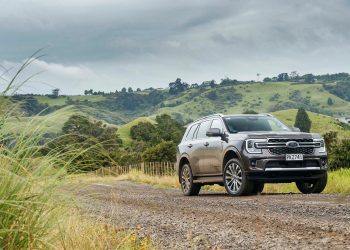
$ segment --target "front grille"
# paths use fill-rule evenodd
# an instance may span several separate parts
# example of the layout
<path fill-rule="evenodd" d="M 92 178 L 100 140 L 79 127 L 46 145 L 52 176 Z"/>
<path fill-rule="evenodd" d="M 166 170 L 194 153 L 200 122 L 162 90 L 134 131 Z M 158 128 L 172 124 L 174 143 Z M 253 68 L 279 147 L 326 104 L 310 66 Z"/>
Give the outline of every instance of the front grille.
<path fill-rule="evenodd" d="M 279 146 L 273 147 L 269 147 L 269 152 L 272 154 L 276 155 L 293 154 L 302 154 L 309 155 L 314 153 L 314 149 L 313 140 L 312 138 L 298 138 L 300 139 L 294 138 L 274 138 L 268 140 L 268 143 L 275 143 Z M 304 146 L 295 148 L 290 148 L 285 146 L 285 142 L 286 143 L 290 141 L 295 141 L 299 143 L 304 143 Z M 307 147 L 310 146 L 311 144 L 311 147 Z"/>
<path fill-rule="evenodd" d="M 313 142 L 313 139 L 309 138 L 311 139 L 303 138 L 299 139 L 289 138 L 291 139 L 287 138 L 289 139 L 285 138 L 272 138 L 274 139 L 269 139 L 268 142 L 285 142 L 285 143 L 290 141 L 303 142 Z"/>
<path fill-rule="evenodd" d="M 269 148 L 270 153 L 273 154 L 277 155 L 290 154 L 313 154 L 314 152 L 314 148 L 308 147 L 289 148 L 286 147 L 278 147 L 274 148 Z"/>

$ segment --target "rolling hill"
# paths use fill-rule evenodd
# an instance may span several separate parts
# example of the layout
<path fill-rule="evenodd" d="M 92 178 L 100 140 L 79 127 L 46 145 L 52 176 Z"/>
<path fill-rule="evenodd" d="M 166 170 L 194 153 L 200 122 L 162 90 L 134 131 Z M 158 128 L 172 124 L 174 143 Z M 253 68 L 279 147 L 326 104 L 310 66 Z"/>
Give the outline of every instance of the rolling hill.
<path fill-rule="evenodd" d="M 47 105 L 54 111 L 44 116 L 35 116 L 33 122 L 41 122 L 45 121 L 47 132 L 58 132 L 66 120 L 73 114 L 83 114 L 88 116 L 92 119 L 102 120 L 109 124 L 119 126 L 119 133 L 124 141 L 130 142 L 129 131 L 131 127 L 141 121 L 152 121 L 157 114 L 168 113 L 178 120 L 182 120 L 186 124 L 199 117 L 214 113 L 222 113 L 226 114 L 241 113 L 247 110 L 253 110 L 260 113 L 272 113 L 289 125 L 293 125 L 297 107 L 303 107 L 308 110 L 312 122 L 312 131 L 322 133 L 331 130 L 339 131 L 339 135 L 343 137 L 350 137 L 348 130 L 337 121 L 334 117 L 350 115 L 350 102 L 340 98 L 328 91 L 323 84 L 319 83 L 308 84 L 304 83 L 279 82 L 258 83 L 254 82 L 246 83 L 247 82 L 227 85 L 216 85 L 212 86 L 206 85 L 190 88 L 174 93 L 170 93 L 169 89 L 149 89 L 132 93 L 123 92 L 99 95 L 61 96 L 57 97 L 45 96 L 34 96 L 38 103 Z M 29 118 L 14 119 L 17 128 L 21 128 L 21 122 Z"/>

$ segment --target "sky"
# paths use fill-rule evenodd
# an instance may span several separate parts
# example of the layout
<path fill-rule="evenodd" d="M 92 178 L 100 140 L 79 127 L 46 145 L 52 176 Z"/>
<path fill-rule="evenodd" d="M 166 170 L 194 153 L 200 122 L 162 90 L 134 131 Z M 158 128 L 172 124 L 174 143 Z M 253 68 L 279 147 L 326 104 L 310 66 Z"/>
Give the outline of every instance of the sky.
<path fill-rule="evenodd" d="M 278 73 L 296 71 L 301 74 L 310 73 L 319 74 L 341 72 L 350 72 L 350 14 L 350 1 L 332 0 L 304 1 L 296 0 L 283 1 L 277 0 L 154 0 L 20 0 L 0 0 L 0 70 L 9 69 L 8 73 L 3 74 L 1 86 L 12 76 L 21 63 L 36 50 L 43 48 L 43 56 L 31 64 L 22 77 L 41 72 L 20 90 L 24 93 L 50 93 L 53 88 L 59 88 L 62 94 L 83 94 L 85 89 L 112 91 L 131 86 L 132 88 L 165 87 L 177 78 L 189 83 L 199 83 L 213 79 L 218 82 L 225 77 L 242 80 L 257 80 L 257 73 L 261 74 L 260 78 L 277 75 Z"/>

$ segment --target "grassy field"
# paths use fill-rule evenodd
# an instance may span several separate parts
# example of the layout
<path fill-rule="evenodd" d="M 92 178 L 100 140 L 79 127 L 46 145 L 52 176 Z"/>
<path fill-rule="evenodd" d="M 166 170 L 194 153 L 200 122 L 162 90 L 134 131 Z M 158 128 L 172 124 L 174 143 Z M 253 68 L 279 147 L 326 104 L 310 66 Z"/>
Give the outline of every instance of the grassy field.
<path fill-rule="evenodd" d="M 83 180 L 90 183 L 98 181 L 99 182 L 112 183 L 116 181 L 120 181 L 125 180 L 132 181 L 138 183 L 143 183 L 152 185 L 163 188 L 180 188 L 180 185 L 176 176 L 152 176 L 148 175 L 135 171 L 115 177 L 100 177 L 93 175 L 85 175 L 77 179 L 79 180 Z M 350 169 L 339 169 L 341 170 L 333 171 L 329 172 L 327 186 L 324 193 L 331 193 L 350 194 Z M 299 193 L 299 192 L 294 183 L 289 183 L 285 184 L 266 184 L 263 193 Z M 205 186 L 204 190 L 214 191 L 225 192 L 224 188 L 218 185 L 214 185 L 212 186 Z"/>
<path fill-rule="evenodd" d="M 48 104 L 49 106 L 53 106 L 60 105 L 58 106 L 64 105 L 67 99 L 69 98 L 75 101 L 79 100 L 79 101 L 83 102 L 81 101 L 87 100 L 91 102 L 95 102 L 100 101 L 105 99 L 106 98 L 101 95 L 87 95 L 89 96 L 81 95 L 74 95 L 70 96 L 63 96 L 55 98 L 51 98 L 47 96 L 37 96 L 35 97 L 39 102 Z"/>
<path fill-rule="evenodd" d="M 337 131 L 339 136 L 343 138 L 350 138 L 350 130 L 347 130 L 340 126 L 340 122 L 335 119 L 335 118 L 328 116 L 311 112 L 307 112 L 312 122 L 311 131 L 311 132 L 316 133 L 323 134 L 330 131 Z M 282 121 L 287 125 L 291 127 L 293 127 L 295 122 L 295 119 L 297 111 L 296 109 L 292 109 L 288 110 L 284 110 L 271 113 Z"/>
<path fill-rule="evenodd" d="M 164 102 L 166 105 L 180 103 L 174 107 L 166 107 L 158 109 L 158 113 L 164 112 L 173 114 L 176 113 L 180 114 L 185 118 L 197 118 L 207 113 L 242 113 L 244 110 L 251 109 L 261 113 L 265 113 L 282 104 L 288 102 L 294 105 L 299 106 L 301 102 L 290 100 L 290 95 L 295 91 L 300 91 L 301 98 L 308 99 L 310 106 L 327 111 L 341 113 L 349 113 L 350 109 L 350 103 L 343 100 L 325 90 L 321 84 L 294 84 L 287 82 L 278 82 L 274 83 L 254 83 L 242 85 L 218 87 L 216 91 L 217 100 L 210 100 L 206 95 L 214 90 L 209 88 L 204 90 L 196 89 L 191 89 L 181 95 L 172 98 Z M 242 95 L 242 100 L 238 100 L 233 104 L 234 98 L 227 98 L 227 93 L 234 90 Z M 329 97 L 333 100 L 334 105 L 328 105 L 327 101 Z M 273 98 L 273 96 L 278 96 L 278 98 Z"/>

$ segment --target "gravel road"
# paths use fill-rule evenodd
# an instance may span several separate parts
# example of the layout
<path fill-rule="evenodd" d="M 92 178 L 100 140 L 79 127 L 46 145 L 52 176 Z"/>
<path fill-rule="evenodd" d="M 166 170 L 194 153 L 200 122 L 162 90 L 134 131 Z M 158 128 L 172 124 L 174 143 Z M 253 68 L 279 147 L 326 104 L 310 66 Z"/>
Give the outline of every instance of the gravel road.
<path fill-rule="evenodd" d="M 105 219 L 119 227 L 128 228 L 142 228 L 142 231 L 158 242 L 160 249 L 213 249 L 271 249 L 350 249 L 350 196 L 345 196 L 324 194 L 316 195 L 286 194 L 265 194 L 257 196 L 238 197 L 230 197 L 223 193 L 202 192 L 196 197 L 184 197 L 178 189 L 162 189 L 147 185 L 123 181 L 109 185 L 96 183 L 88 186 L 79 192 L 79 201 L 89 214 Z"/>

